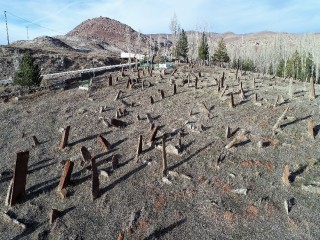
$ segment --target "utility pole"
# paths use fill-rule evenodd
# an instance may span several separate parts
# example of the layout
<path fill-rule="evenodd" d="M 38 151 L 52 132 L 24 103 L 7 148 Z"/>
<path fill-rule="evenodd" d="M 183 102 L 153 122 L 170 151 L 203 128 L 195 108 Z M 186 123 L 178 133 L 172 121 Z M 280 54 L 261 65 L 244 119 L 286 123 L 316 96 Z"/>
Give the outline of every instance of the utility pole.
<path fill-rule="evenodd" d="M 28 30 L 28 26 L 26 26 L 27 34 L 27 40 L 29 40 Z"/>
<path fill-rule="evenodd" d="M 9 40 L 8 26 L 7 21 L 6 11 L 4 11 L 5 18 L 6 24 L 7 40 L 9 46 L 10 45 Z"/>

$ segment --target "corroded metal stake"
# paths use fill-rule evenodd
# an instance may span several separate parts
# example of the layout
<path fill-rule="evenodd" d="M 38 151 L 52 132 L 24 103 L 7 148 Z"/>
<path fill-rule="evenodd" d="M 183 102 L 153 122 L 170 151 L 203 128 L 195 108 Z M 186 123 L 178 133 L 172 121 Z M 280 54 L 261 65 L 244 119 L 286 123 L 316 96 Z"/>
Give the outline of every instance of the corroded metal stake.
<path fill-rule="evenodd" d="M 92 177 L 92 200 L 95 200 L 99 195 L 99 177 L 95 158 L 92 158 L 91 161 Z"/>
<path fill-rule="evenodd" d="M 70 126 L 67 126 L 63 133 L 62 138 L 60 144 L 60 149 L 64 149 L 68 144 L 68 140 L 70 131 Z"/>
<path fill-rule="evenodd" d="M 137 151 L 137 156 L 139 156 L 142 152 L 142 146 L 143 136 L 141 135 L 139 135 L 139 139 Z"/>
<path fill-rule="evenodd" d="M 162 142 L 162 175 L 163 177 L 167 176 L 167 161 L 166 154 L 165 141 L 165 137 L 163 137 Z"/>
<path fill-rule="evenodd" d="M 109 151 L 111 149 L 111 145 L 102 135 L 98 135 L 97 139 L 98 137 L 98 139 L 105 151 Z"/>
<path fill-rule="evenodd" d="M 25 193 L 26 180 L 28 169 L 29 151 L 25 151 L 27 152 L 18 152 L 17 155 L 15 169 L 13 177 L 13 182 L 12 187 L 9 193 L 9 206 L 12 206 L 16 204 L 20 199 L 24 197 Z"/>
<path fill-rule="evenodd" d="M 61 177 L 60 180 L 57 190 L 60 191 L 65 188 L 66 188 L 70 181 L 72 172 L 73 170 L 74 162 L 67 160 L 65 164 L 63 172 Z"/>

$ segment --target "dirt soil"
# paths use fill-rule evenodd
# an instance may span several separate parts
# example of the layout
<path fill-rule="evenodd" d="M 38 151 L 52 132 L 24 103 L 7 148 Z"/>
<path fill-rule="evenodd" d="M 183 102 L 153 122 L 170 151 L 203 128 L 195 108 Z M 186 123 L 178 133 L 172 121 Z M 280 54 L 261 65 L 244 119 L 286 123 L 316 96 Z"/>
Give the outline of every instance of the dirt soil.
<path fill-rule="evenodd" d="M 117 239 L 120 232 L 124 233 L 125 239 L 320 239 L 320 207 L 319 203 L 320 173 L 320 135 L 319 97 L 309 100 L 309 84 L 294 81 L 290 97 L 288 80 L 278 79 L 251 73 L 241 76 L 245 97 L 242 101 L 239 84 L 235 79 L 235 71 L 210 67 L 190 68 L 182 64 L 172 78 L 169 72 L 161 79 L 155 70 L 152 77 L 145 75 L 131 88 L 125 88 L 128 76 L 137 80 L 137 73 L 128 72 L 115 83 L 117 73 L 113 73 L 114 85 L 108 86 L 107 75 L 94 78 L 91 91 L 80 90 L 76 84 L 65 90 L 45 90 L 23 96 L 18 102 L 13 98 L 6 103 L 0 103 L 0 223 L 0 239 Z M 5 206 L 5 199 L 15 164 L 16 152 L 30 151 L 25 199 L 12 207 Z M 84 145 L 96 159 L 100 178 L 99 197 L 93 201 L 91 196 L 92 172 L 88 167 L 79 165 L 82 159 L 80 149 Z M 72 183 L 67 187 L 67 197 L 63 199 L 57 193 L 57 188 L 65 163 L 69 159 L 75 163 L 71 179 Z M 118 119 L 128 123 L 124 128 L 107 127 L 102 121 L 109 122 L 119 108 L 126 113 Z M 162 178 L 162 151 L 156 146 L 160 144 L 164 135 L 167 148 L 168 178 Z M 152 146 L 147 144 L 150 133 L 150 124 L 146 116 L 149 112 L 159 130 L 155 142 Z M 58 149 L 62 134 L 59 129 L 71 126 L 69 144 L 64 150 Z M 215 78 L 220 79 L 222 72 L 226 73 L 227 89 L 221 98 L 222 90 L 218 92 Z M 96 138 L 100 133 L 112 144 L 112 149 L 106 152 Z M 60 216 L 53 224 L 49 224 L 49 214 L 52 208 L 60 210 Z M 13 218 L 26 225 L 25 230 L 2 216 L 4 211 Z M 274 124 L 289 105 L 289 110 L 276 131 L 272 131 Z M 188 87 L 186 74 L 193 71 L 195 75 L 202 72 L 195 90 L 195 76 L 191 75 L 191 81 Z M 143 136 L 143 153 L 136 159 L 139 134 Z M 284 184 L 283 177 L 285 163 L 289 166 L 289 185 Z M 315 139 L 311 137 L 307 129 L 307 122 L 313 119 Z M 119 157 L 119 168 L 112 170 L 111 160 L 113 154 Z M 180 155 L 172 154 L 170 150 L 177 146 L 181 136 Z M 230 93 L 234 96 L 235 108 L 229 107 Z M 238 139 L 230 149 L 224 147 L 234 138 Z M 231 136 L 227 139 L 225 135 L 227 125 L 231 128 Z M 173 95 L 172 81 L 177 84 L 177 94 Z M 40 145 L 34 146 L 32 135 L 38 138 Z M 160 89 L 164 90 L 165 99 L 161 99 Z M 316 96 L 320 95 L 320 88 L 316 85 Z M 150 96 L 154 97 L 155 103 L 150 104 Z M 114 99 L 120 89 L 120 99 Z M 274 106 L 277 95 L 280 101 Z M 253 77 L 257 82 L 253 89 Z M 140 86 L 144 79 L 144 89 Z"/>

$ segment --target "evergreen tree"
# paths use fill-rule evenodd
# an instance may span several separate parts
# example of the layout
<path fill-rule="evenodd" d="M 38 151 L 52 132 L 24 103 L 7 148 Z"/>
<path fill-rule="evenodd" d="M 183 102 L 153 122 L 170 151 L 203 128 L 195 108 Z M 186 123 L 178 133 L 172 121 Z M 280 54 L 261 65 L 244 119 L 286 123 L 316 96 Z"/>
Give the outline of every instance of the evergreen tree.
<path fill-rule="evenodd" d="M 288 77 L 292 77 L 295 79 L 297 79 L 301 77 L 301 58 L 297 50 L 296 50 L 291 57 L 287 62 L 286 69 L 286 76 Z"/>
<path fill-rule="evenodd" d="M 179 37 L 176 49 L 176 56 L 179 57 L 183 57 L 181 58 L 185 59 L 187 58 L 188 50 L 188 42 L 187 37 L 183 28 L 181 32 L 179 35 Z"/>
<path fill-rule="evenodd" d="M 41 82 L 41 74 L 40 69 L 38 65 L 34 63 L 34 59 L 31 56 L 29 52 L 27 52 L 22 58 L 19 68 L 14 74 L 13 84 L 17 84 L 23 86 L 39 86 Z"/>
<path fill-rule="evenodd" d="M 279 77 L 284 77 L 285 60 L 283 59 L 282 58 L 277 66 L 276 73 L 276 75 Z"/>
<path fill-rule="evenodd" d="M 226 46 L 223 39 L 222 37 L 218 43 L 218 46 L 213 56 L 212 55 L 212 60 L 214 65 L 218 65 L 220 66 L 223 64 L 221 63 L 226 63 L 230 62 L 230 59 L 228 55 Z"/>
<path fill-rule="evenodd" d="M 313 62 L 312 58 L 312 54 L 310 53 L 308 53 L 308 55 L 305 60 L 305 66 L 303 80 L 306 78 L 309 79 L 310 77 L 314 77 L 316 76 L 315 65 Z"/>
<path fill-rule="evenodd" d="M 198 50 L 198 55 L 199 59 L 201 59 L 203 61 L 207 60 L 209 55 L 209 47 L 208 45 L 206 36 L 204 32 L 203 31 L 201 40 Z"/>
<path fill-rule="evenodd" d="M 247 58 L 243 60 L 242 59 L 240 60 L 241 70 L 244 71 L 255 71 L 255 68 L 254 63 L 252 59 Z"/>

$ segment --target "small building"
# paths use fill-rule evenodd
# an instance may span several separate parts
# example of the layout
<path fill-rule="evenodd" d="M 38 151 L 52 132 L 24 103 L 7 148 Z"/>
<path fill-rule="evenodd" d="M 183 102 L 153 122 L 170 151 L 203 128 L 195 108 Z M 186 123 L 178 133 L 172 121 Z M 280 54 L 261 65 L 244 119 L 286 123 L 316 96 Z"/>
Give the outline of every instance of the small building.
<path fill-rule="evenodd" d="M 140 61 L 145 59 L 145 55 L 141 54 L 131 53 L 121 52 L 121 58 L 124 59 L 128 59 L 130 58 L 134 60 L 136 59 Z"/>

